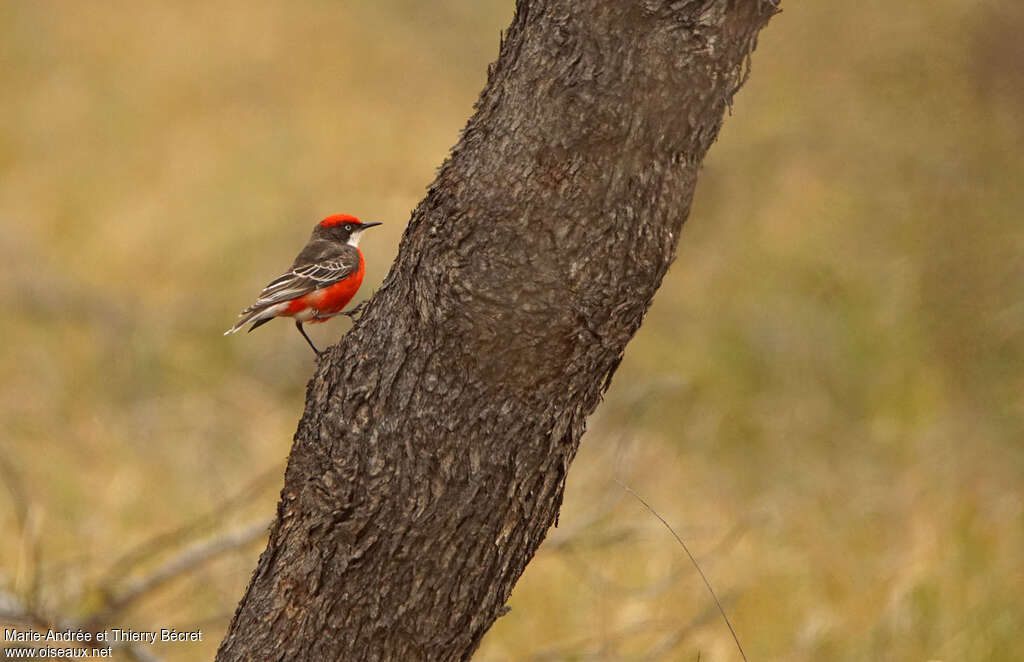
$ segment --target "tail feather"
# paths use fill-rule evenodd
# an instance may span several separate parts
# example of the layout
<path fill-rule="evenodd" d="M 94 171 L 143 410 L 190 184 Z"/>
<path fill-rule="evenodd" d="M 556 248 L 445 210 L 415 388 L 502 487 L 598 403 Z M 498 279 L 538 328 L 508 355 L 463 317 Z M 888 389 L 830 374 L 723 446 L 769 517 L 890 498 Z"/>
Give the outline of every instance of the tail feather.
<path fill-rule="evenodd" d="M 262 325 L 274 319 L 274 316 L 270 316 L 259 320 L 254 323 L 248 330 L 249 334 L 250 333 L 257 328 Z"/>
<path fill-rule="evenodd" d="M 247 309 L 240 314 L 238 321 L 222 335 L 227 335 L 235 333 L 251 321 L 255 321 L 254 325 L 249 329 L 250 333 L 252 330 L 274 318 L 277 314 L 278 310 L 278 306 L 268 306 L 259 308 Z"/>

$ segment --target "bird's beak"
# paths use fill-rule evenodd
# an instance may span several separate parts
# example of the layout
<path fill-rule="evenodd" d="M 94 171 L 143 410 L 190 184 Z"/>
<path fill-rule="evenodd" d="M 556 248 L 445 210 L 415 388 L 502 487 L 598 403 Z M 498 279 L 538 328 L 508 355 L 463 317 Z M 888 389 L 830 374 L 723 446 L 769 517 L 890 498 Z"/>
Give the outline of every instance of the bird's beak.
<path fill-rule="evenodd" d="M 382 223 L 380 222 L 369 222 L 365 223 L 362 223 L 362 227 L 359 229 L 363 230 L 367 229 L 371 227 L 382 225 Z"/>

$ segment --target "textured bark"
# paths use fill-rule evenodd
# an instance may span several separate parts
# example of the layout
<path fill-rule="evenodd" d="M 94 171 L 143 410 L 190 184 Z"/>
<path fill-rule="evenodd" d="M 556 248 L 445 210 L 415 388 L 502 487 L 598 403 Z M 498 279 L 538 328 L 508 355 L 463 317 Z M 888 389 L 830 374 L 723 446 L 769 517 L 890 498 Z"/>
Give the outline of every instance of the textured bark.
<path fill-rule="evenodd" d="M 559 512 L 566 474 L 586 425 L 673 258 L 681 227 L 688 214 L 699 167 L 743 78 L 758 32 L 777 9 L 765 0 L 521 0 L 469 125 L 410 221 L 393 268 L 359 323 L 322 360 L 308 390 L 269 543 L 218 653 L 218 660 L 466 660 L 476 648 Z"/>

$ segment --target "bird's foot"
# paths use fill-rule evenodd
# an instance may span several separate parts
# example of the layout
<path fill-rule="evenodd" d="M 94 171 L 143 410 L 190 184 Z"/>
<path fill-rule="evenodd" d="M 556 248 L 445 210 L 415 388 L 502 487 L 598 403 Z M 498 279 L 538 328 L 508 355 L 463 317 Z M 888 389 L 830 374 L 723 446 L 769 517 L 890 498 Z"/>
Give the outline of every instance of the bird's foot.
<path fill-rule="evenodd" d="M 346 311 L 343 311 L 339 314 L 347 316 L 355 322 L 364 312 L 368 302 L 364 300 L 354 307 Z"/>

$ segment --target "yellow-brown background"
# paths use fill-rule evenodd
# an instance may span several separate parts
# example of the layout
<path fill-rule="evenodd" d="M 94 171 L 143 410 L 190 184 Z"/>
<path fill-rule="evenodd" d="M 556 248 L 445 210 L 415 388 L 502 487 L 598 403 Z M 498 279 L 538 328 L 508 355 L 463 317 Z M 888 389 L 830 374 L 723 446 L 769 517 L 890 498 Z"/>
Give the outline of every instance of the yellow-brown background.
<path fill-rule="evenodd" d="M 486 637 L 478 659 L 737 659 L 736 651 L 695 574 L 668 533 L 613 482 L 619 477 L 648 498 L 689 541 L 723 598 L 752 660 L 1016 660 L 1024 651 L 1024 332 L 1024 164 L 1024 13 L 1015 2 L 790 2 L 762 35 L 752 74 L 707 161 L 679 255 L 581 447 L 560 523 L 510 599 L 511 610 Z M 130 546 L 206 512 L 261 472 L 283 464 L 314 363 L 290 324 L 274 323 L 249 336 L 220 336 L 256 291 L 292 258 L 318 217 L 341 210 L 387 223 L 366 239 L 369 293 L 388 270 L 404 223 L 469 114 L 512 9 L 510 2 L 137 2 L 3 2 L 0 18 L 0 450 L 21 479 L 31 525 L 19 526 L 14 499 L 0 501 L 0 586 L 24 594 L 35 572 L 31 543 L 42 548 L 42 597 L 72 617 L 99 604 L 95 584 Z M 151 595 L 117 620 L 133 627 L 205 627 L 208 646 L 160 646 L 167 660 L 208 659 L 262 546 L 257 542 Z M 202 536 L 271 514 L 280 482 L 272 479 L 248 504 Z M 315 330 L 321 343 L 336 339 L 349 323 L 342 320 Z"/>

